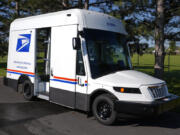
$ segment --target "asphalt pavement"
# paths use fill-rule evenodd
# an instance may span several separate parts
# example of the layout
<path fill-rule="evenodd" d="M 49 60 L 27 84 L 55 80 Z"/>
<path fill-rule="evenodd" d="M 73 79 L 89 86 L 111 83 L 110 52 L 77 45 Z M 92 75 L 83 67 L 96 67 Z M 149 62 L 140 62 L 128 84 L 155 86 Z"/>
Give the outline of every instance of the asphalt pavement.
<path fill-rule="evenodd" d="M 97 122 L 94 117 L 87 118 L 87 115 L 85 113 L 72 110 L 43 100 L 31 101 L 33 102 L 25 101 L 20 93 L 17 93 L 12 89 L 2 85 L 2 79 L 0 79 L 0 135 L 180 135 L 180 114 L 171 112 L 166 113 L 160 117 L 156 118 L 145 118 L 125 117 L 121 117 L 115 125 L 111 126 L 105 126 Z"/>

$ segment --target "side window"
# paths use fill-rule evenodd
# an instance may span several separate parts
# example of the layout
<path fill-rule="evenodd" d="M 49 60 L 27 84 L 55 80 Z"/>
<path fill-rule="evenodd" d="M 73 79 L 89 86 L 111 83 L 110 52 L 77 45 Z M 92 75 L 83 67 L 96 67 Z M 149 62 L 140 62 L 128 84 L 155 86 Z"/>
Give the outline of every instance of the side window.
<path fill-rule="evenodd" d="M 76 74 L 79 75 L 83 75 L 84 77 L 85 73 L 84 62 L 83 63 L 82 51 L 81 50 L 77 50 L 77 54 L 76 63 Z"/>

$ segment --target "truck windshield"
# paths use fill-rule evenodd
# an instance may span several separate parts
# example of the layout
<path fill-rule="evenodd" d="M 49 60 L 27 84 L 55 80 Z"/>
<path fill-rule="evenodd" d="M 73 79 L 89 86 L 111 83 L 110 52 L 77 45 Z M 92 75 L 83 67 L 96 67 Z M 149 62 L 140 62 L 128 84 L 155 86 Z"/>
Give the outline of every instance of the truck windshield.
<path fill-rule="evenodd" d="M 92 78 L 97 78 L 101 76 L 115 72 L 122 70 L 130 69 L 131 67 L 131 63 L 127 47 L 126 43 L 126 39 L 124 35 L 117 33 L 106 31 L 89 29 L 85 29 L 84 32 L 85 32 L 85 36 L 88 54 L 91 71 Z"/>

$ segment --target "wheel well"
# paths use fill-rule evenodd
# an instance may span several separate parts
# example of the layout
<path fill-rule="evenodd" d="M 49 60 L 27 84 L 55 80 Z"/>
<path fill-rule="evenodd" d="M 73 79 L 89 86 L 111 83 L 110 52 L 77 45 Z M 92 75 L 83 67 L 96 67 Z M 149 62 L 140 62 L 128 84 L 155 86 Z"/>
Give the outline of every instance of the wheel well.
<path fill-rule="evenodd" d="M 28 76 L 24 75 L 21 75 L 19 79 L 18 80 L 18 84 L 22 84 L 25 80 L 30 80 Z"/>
<path fill-rule="evenodd" d="M 98 89 L 100 90 L 97 90 L 91 94 L 90 99 L 89 106 L 89 110 L 91 113 L 92 109 L 92 105 L 94 101 L 96 98 L 97 97 L 100 95 L 104 94 L 108 94 L 112 96 L 116 99 L 117 99 L 112 93 L 108 91 L 103 89 Z"/>
<path fill-rule="evenodd" d="M 21 93 L 22 93 L 22 85 L 18 85 L 21 84 L 26 80 L 30 80 L 30 78 L 26 75 L 21 75 L 18 80 L 17 87 L 17 91 Z"/>

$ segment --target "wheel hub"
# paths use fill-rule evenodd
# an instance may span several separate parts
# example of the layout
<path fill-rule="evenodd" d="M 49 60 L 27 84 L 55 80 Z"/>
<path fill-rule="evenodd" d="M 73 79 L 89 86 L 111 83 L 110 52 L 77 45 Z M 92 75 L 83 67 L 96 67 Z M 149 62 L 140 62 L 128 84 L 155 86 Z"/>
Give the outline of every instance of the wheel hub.
<path fill-rule="evenodd" d="M 112 110 L 110 106 L 107 102 L 102 102 L 98 104 L 97 109 L 98 114 L 101 119 L 105 120 L 109 118 L 111 116 Z"/>

